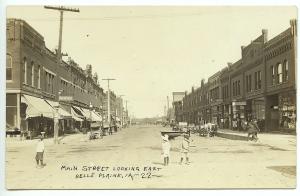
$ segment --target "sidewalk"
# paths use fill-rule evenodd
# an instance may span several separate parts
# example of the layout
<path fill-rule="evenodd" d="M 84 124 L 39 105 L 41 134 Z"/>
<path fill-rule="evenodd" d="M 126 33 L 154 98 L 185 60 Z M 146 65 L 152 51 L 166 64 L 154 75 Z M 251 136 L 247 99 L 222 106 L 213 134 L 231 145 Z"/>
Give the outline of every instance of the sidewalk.
<path fill-rule="evenodd" d="M 264 145 L 275 146 L 281 148 L 288 148 L 294 146 L 296 146 L 296 142 L 297 136 L 295 135 L 286 134 L 276 133 L 258 133 L 258 139 L 259 137 L 258 143 Z M 233 131 L 228 129 L 219 129 L 217 133 L 217 136 L 220 137 L 233 140 L 237 140 L 248 141 L 248 133 L 246 132 Z"/>
<path fill-rule="evenodd" d="M 19 136 L 15 137 L 6 137 L 5 140 L 6 146 L 13 146 L 17 147 L 32 145 L 36 144 L 38 139 L 26 140 L 21 140 Z M 59 143 L 62 143 L 74 140 L 78 140 L 77 141 L 87 138 L 87 134 L 77 133 L 73 133 L 75 134 L 67 134 L 59 137 L 58 139 Z M 44 138 L 44 143 L 47 145 L 54 145 L 54 141 L 53 137 L 48 137 L 50 138 Z"/>

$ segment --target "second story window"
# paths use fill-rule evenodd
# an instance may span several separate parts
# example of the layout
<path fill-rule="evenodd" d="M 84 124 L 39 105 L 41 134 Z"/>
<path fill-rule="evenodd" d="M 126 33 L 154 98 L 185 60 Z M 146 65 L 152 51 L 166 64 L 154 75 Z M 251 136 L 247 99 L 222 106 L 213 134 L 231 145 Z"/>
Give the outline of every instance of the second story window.
<path fill-rule="evenodd" d="M 277 83 L 280 84 L 282 83 L 283 79 L 283 72 L 282 65 L 280 62 L 277 66 Z"/>
<path fill-rule="evenodd" d="M 26 84 L 27 84 L 27 60 L 28 59 L 24 58 L 23 63 L 23 67 L 22 72 L 23 70 L 23 83 Z"/>
<path fill-rule="evenodd" d="M 251 84 L 252 82 L 251 75 L 247 75 L 246 78 L 246 92 L 251 92 L 252 88 Z"/>
<path fill-rule="evenodd" d="M 8 54 L 6 56 L 6 80 L 8 81 L 12 80 L 12 56 Z"/>
<path fill-rule="evenodd" d="M 255 90 L 261 89 L 261 71 L 257 71 L 256 73 L 255 71 Z"/>
<path fill-rule="evenodd" d="M 283 82 L 287 82 L 289 79 L 288 74 L 289 76 L 289 67 L 288 62 L 286 59 L 283 64 L 283 72 L 284 70 L 283 77 Z"/>
<path fill-rule="evenodd" d="M 33 61 L 31 64 L 31 86 L 34 87 L 34 72 L 35 68 L 34 70 L 35 67 Z"/>
<path fill-rule="evenodd" d="M 236 94 L 235 91 L 236 93 L 235 82 L 233 82 L 233 83 L 233 96 L 237 95 Z"/>
<path fill-rule="evenodd" d="M 39 90 L 41 87 L 41 66 L 38 66 L 37 80 L 37 86 Z"/>
<path fill-rule="evenodd" d="M 262 83 L 261 71 L 258 71 L 257 74 L 257 79 L 258 89 L 261 89 L 261 84 L 262 86 L 261 82 Z"/>
<path fill-rule="evenodd" d="M 273 66 L 272 65 L 270 70 L 271 76 L 271 85 L 274 85 L 275 83 L 275 67 Z"/>
<path fill-rule="evenodd" d="M 240 95 L 240 79 L 237 83 L 237 95 Z"/>

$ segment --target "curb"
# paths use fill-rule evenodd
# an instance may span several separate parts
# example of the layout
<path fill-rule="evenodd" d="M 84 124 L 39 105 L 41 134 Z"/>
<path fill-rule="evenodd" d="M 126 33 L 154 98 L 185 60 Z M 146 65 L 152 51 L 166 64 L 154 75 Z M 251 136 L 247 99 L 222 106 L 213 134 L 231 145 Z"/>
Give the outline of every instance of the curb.
<path fill-rule="evenodd" d="M 234 134 L 230 133 L 218 132 L 217 131 L 216 136 L 223 138 L 234 140 L 248 141 L 248 137 L 246 136 Z"/>

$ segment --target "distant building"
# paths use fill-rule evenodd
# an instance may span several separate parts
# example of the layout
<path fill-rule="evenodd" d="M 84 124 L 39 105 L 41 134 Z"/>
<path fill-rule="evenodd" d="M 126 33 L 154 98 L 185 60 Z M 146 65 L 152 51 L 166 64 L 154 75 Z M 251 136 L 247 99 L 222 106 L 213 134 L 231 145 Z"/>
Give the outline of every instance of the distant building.
<path fill-rule="evenodd" d="M 173 92 L 173 100 L 172 104 L 173 108 L 173 118 L 176 122 L 180 122 L 183 121 L 183 102 L 182 102 L 184 95 L 185 97 L 185 92 Z"/>

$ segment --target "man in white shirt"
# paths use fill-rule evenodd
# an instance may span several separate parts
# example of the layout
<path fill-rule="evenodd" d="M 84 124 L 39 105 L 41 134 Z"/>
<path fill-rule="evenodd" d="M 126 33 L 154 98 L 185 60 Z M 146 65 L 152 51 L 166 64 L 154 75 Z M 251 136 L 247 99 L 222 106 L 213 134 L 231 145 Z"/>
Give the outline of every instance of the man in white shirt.
<path fill-rule="evenodd" d="M 39 140 L 36 147 L 36 155 L 35 159 L 36 157 L 37 168 L 41 168 L 46 165 L 43 164 L 43 156 L 45 148 L 44 142 L 43 141 L 43 137 L 41 136 L 39 136 Z"/>

